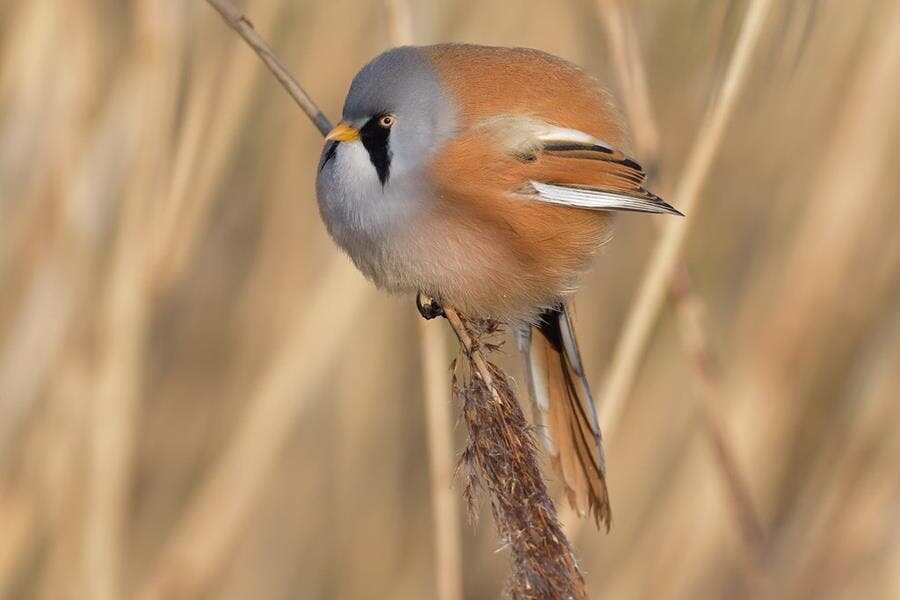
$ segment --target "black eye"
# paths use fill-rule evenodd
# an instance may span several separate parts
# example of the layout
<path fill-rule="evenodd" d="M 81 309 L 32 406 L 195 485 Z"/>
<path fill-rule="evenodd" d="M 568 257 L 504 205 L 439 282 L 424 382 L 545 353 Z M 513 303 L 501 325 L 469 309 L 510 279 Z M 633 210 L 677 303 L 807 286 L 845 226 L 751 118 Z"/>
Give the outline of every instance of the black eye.
<path fill-rule="evenodd" d="M 395 124 L 396 119 L 393 115 L 387 114 L 389 115 L 384 115 L 379 118 L 378 121 L 379 126 L 385 129 L 389 129 Z"/>

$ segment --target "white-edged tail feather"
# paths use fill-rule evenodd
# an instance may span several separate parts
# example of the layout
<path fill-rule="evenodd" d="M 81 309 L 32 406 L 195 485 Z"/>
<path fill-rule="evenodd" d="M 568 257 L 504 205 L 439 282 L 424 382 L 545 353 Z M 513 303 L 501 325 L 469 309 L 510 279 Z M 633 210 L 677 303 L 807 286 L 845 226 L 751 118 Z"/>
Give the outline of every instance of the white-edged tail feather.
<path fill-rule="evenodd" d="M 611 514 L 605 476 L 605 466 L 597 417 L 583 368 L 567 307 L 563 306 L 558 309 L 548 310 L 542 315 L 544 322 L 519 332 L 519 345 L 524 355 L 529 390 L 544 427 L 538 427 L 554 467 L 564 484 L 570 504 L 581 515 L 591 514 L 598 523 L 603 522 L 608 530 L 611 520 Z"/>

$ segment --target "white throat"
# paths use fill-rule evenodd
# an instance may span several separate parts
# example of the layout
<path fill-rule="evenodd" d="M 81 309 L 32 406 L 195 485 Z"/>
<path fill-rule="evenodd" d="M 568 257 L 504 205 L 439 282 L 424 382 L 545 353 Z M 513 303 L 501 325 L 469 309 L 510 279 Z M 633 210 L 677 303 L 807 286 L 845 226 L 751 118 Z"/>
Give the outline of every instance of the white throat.
<path fill-rule="evenodd" d="M 375 238 L 394 233 L 418 213 L 422 206 L 424 188 L 421 177 L 416 177 L 400 164 L 392 164 L 388 180 L 382 184 L 366 150 L 361 142 L 343 142 L 338 145 L 336 153 L 329 163 L 318 187 L 320 208 L 330 230 L 337 236 L 344 230 L 351 235 Z"/>
<path fill-rule="evenodd" d="M 325 166 L 317 182 L 317 193 L 321 214 L 332 237 L 346 251 L 361 270 L 371 277 L 377 278 L 375 262 L 385 253 L 399 250 L 398 246 L 404 245 L 406 234 L 430 208 L 431 202 L 424 177 L 424 164 L 409 165 L 395 159 L 391 163 L 390 174 L 383 186 L 362 142 L 340 142 L 334 155 Z"/>

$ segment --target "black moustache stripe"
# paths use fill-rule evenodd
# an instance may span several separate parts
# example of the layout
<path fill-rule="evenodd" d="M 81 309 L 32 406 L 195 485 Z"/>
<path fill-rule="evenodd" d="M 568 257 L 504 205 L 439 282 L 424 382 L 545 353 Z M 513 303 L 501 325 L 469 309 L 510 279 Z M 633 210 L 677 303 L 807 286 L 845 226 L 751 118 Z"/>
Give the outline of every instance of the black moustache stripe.
<path fill-rule="evenodd" d="M 369 155 L 371 161 L 383 186 L 387 183 L 390 173 L 391 154 L 388 143 L 388 139 L 390 134 L 390 129 L 381 126 L 377 123 L 382 115 L 376 115 L 367 122 L 360 130 L 360 137 L 363 144 Z"/>
<path fill-rule="evenodd" d="M 323 159 L 319 168 L 319 173 L 323 170 L 326 164 L 336 156 L 336 153 L 339 142 L 336 141 L 329 142 Z"/>

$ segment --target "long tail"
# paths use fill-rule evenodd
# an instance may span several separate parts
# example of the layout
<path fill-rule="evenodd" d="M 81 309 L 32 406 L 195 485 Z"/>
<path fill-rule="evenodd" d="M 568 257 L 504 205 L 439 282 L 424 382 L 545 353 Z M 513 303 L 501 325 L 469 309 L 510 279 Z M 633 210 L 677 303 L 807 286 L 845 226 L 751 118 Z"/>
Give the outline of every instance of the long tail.
<path fill-rule="evenodd" d="M 544 441 L 551 456 L 554 467 L 564 483 L 569 501 L 581 517 L 591 513 L 598 526 L 602 520 L 608 531 L 611 523 L 611 511 L 605 476 L 605 466 L 597 415 L 585 375 L 567 305 L 543 313 L 541 323 L 520 332 L 520 346 L 524 354 L 531 397 L 541 414 L 544 426 Z"/>

